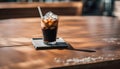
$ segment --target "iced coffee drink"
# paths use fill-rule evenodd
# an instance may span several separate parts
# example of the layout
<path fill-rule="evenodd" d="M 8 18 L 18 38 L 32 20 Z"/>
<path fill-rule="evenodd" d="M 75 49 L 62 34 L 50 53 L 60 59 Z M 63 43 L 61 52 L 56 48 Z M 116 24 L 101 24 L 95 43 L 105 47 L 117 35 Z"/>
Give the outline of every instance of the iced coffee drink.
<path fill-rule="evenodd" d="M 58 26 L 58 16 L 51 12 L 47 12 L 49 13 L 46 13 L 44 17 L 42 18 L 41 22 L 41 26 L 43 34 L 43 39 L 44 43 L 49 45 L 54 44 L 56 44 L 56 39 Z"/>

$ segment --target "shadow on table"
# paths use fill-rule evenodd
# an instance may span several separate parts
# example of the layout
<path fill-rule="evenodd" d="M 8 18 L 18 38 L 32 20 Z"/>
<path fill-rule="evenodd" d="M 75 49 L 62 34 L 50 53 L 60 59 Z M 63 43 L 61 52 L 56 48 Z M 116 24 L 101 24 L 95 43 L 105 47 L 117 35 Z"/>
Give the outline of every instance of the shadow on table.
<path fill-rule="evenodd" d="M 18 47 L 27 46 L 31 46 L 31 44 L 21 44 L 19 45 L 10 45 L 0 46 L 0 48 L 11 47 Z"/>
<path fill-rule="evenodd" d="M 67 44 L 69 45 L 67 49 L 70 50 L 78 51 L 89 52 L 97 52 L 95 50 L 91 50 L 85 49 L 77 49 L 73 48 L 71 44 Z"/>
<path fill-rule="evenodd" d="M 48 50 L 55 49 L 64 50 L 62 49 L 71 50 L 84 52 L 97 52 L 94 50 L 86 49 L 82 49 L 72 48 L 74 47 L 70 44 L 68 43 L 66 44 L 67 46 L 54 47 L 52 47 L 48 48 L 50 47 L 38 49 L 39 50 Z M 14 45 L 9 44 L 11 45 L 7 44 L 9 45 L 0 45 L 0 48 L 11 47 L 17 47 L 28 46 L 32 46 L 31 42 L 29 43 L 30 42 L 26 43 L 22 43 L 18 42 L 20 43 L 16 45 L 12 44 Z M 64 45 L 64 44 L 63 43 L 63 45 Z"/>
<path fill-rule="evenodd" d="M 85 64 L 77 65 L 65 66 L 61 67 L 49 68 L 52 69 L 120 69 L 120 59 L 118 60 L 114 60 L 102 62 L 97 63 Z"/>
<path fill-rule="evenodd" d="M 49 50 L 53 49 L 64 50 L 62 49 L 71 50 L 84 52 L 97 52 L 95 50 L 83 49 L 76 49 L 72 47 L 72 45 L 67 43 L 67 46 L 60 46 L 56 47 L 58 46 L 54 46 L 52 47 L 53 46 L 49 47 L 41 47 L 37 49 L 35 48 L 37 50 Z M 63 45 L 64 45 L 64 44 L 63 43 Z"/>

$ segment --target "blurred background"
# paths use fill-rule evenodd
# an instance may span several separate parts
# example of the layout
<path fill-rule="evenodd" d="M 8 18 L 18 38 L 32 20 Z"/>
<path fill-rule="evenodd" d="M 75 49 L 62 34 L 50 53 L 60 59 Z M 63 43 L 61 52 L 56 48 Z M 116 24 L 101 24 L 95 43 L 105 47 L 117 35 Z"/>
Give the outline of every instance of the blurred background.
<path fill-rule="evenodd" d="M 70 16 L 113 16 L 111 17 L 118 16 L 119 18 L 120 12 L 119 8 L 120 4 L 120 1 L 118 0 L 0 0 L 0 13 L 1 19 L 7 18 L 11 18 L 26 17 L 39 17 L 39 12 L 38 14 L 37 6 L 41 6 L 43 14 L 44 14 L 49 11 L 51 11 L 59 15 Z"/>
<path fill-rule="evenodd" d="M 0 2 L 62 2 L 60 1 L 64 2 L 77 1 L 81 1 L 79 0 L 0 0 Z"/>

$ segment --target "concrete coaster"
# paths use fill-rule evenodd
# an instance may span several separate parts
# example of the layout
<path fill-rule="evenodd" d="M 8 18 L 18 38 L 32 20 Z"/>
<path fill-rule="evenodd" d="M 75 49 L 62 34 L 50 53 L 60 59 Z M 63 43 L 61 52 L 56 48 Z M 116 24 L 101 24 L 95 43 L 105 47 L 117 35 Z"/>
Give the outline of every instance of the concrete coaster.
<path fill-rule="evenodd" d="M 36 50 L 37 50 L 41 49 L 39 50 L 46 49 L 55 49 L 68 48 L 69 45 L 61 38 L 57 38 L 56 40 L 56 44 L 54 45 L 47 45 L 43 43 L 43 39 L 41 38 L 32 38 L 32 43 Z"/>

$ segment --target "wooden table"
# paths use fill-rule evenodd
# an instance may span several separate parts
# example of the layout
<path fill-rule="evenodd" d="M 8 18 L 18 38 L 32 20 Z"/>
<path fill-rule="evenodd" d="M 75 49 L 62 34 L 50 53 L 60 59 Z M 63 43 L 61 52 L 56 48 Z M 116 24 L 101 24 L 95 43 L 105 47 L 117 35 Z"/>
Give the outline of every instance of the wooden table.
<path fill-rule="evenodd" d="M 40 27 L 40 19 L 38 18 L 26 18 L 8 19 L 0 20 L 0 69 L 40 69 L 53 68 L 60 69 L 58 68 L 69 69 L 67 68 L 73 69 L 78 68 L 86 69 L 90 68 L 94 69 L 98 68 L 103 69 L 119 69 L 120 67 L 119 65 L 120 61 L 120 24 L 117 19 L 109 17 L 85 16 L 87 17 L 79 16 L 60 16 L 59 19 L 59 24 L 58 37 L 61 37 L 67 42 L 71 45 L 68 49 L 59 49 L 39 50 L 35 50 L 31 42 L 31 38 L 38 38 L 42 37 L 42 35 Z"/>

